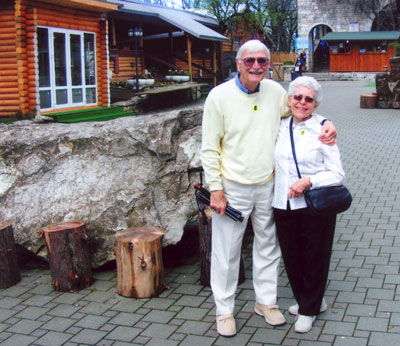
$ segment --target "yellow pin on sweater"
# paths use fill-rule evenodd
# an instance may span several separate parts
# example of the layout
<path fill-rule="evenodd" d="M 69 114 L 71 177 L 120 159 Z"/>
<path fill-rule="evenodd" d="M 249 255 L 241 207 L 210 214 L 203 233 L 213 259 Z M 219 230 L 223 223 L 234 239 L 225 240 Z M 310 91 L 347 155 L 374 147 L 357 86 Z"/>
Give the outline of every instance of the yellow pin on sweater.
<path fill-rule="evenodd" d="M 256 111 L 258 110 L 258 105 L 256 104 L 253 106 L 253 110 Z"/>

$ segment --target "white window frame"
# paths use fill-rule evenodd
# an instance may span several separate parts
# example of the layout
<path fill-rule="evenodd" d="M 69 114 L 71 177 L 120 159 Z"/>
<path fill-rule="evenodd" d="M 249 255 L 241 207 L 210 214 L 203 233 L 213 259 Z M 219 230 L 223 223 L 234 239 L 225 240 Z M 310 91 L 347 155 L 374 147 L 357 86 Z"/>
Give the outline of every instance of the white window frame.
<path fill-rule="evenodd" d="M 38 26 L 38 28 L 48 29 L 47 30 L 48 37 L 50 86 L 46 87 L 39 87 L 39 91 L 45 91 L 50 90 L 51 96 L 51 106 L 47 108 L 40 108 L 43 110 L 49 110 L 56 109 L 77 107 L 89 105 L 95 105 L 98 103 L 97 72 L 96 47 L 96 32 L 74 30 L 52 27 L 42 26 Z M 65 35 L 65 61 L 67 69 L 66 74 L 66 86 L 56 86 L 55 66 L 54 55 L 54 33 L 60 33 Z M 70 35 L 76 35 L 80 36 L 81 44 L 81 67 L 82 85 L 72 85 L 71 56 Z M 94 38 L 93 46 L 94 50 L 95 76 L 95 84 L 86 84 L 85 71 L 85 53 L 84 38 L 85 34 L 92 34 Z M 56 91 L 67 89 L 67 103 L 61 104 L 56 104 Z M 82 88 L 82 102 L 72 102 L 72 90 L 77 88 Z M 95 87 L 96 98 L 95 102 L 87 102 L 86 95 L 86 89 Z"/>

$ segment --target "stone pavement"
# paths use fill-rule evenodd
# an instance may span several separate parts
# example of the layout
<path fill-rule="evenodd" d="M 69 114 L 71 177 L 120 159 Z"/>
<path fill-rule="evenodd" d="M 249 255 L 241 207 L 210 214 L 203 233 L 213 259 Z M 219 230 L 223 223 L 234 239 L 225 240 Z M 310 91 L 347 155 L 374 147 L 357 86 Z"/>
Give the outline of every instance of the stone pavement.
<path fill-rule="evenodd" d="M 338 141 L 347 178 L 346 184 L 353 193 L 354 201 L 352 207 L 338 217 L 328 285 L 325 296 L 330 308 L 318 317 L 311 332 L 301 335 L 294 332 L 294 317 L 287 314 L 287 309 L 294 301 L 283 266 L 279 281 L 279 304 L 288 321 L 284 326 L 274 328 L 266 324 L 263 318 L 254 314 L 254 295 L 251 279 L 251 234 L 246 237 L 244 251 L 247 280 L 238 287 L 235 312 L 239 334 L 233 338 L 224 338 L 217 335 L 214 322 L 214 306 L 210 289 L 199 285 L 199 260 L 194 252 L 182 259 L 181 266 L 166 268 L 166 280 L 169 288 L 157 298 L 140 300 L 121 297 L 116 292 L 116 270 L 110 269 L 96 272 L 94 284 L 87 289 L 74 293 L 57 293 L 52 290 L 49 270 L 34 269 L 22 271 L 22 281 L 14 286 L 0 291 L 0 344 L 13 346 L 36 345 L 90 345 L 119 346 L 124 345 L 169 346 L 236 345 L 259 346 L 264 345 L 333 346 L 400 346 L 400 238 L 398 232 L 400 221 L 400 110 L 359 109 L 359 94 L 374 92 L 374 88 L 364 87 L 365 82 L 322 82 L 325 97 L 317 112 L 332 119 L 338 131 Z"/>

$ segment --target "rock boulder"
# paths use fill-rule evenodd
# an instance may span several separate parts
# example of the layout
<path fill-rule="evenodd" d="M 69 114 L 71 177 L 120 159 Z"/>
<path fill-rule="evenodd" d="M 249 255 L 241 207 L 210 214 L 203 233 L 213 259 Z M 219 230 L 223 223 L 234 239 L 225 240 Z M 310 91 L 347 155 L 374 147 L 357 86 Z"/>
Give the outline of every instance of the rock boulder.
<path fill-rule="evenodd" d="M 43 239 L 38 239 L 37 230 L 55 222 L 78 220 L 86 223 L 89 238 L 88 243 L 91 253 L 92 266 L 96 267 L 114 259 L 115 231 L 134 226 L 145 225 L 158 227 L 165 231 L 164 245 L 175 244 L 182 238 L 184 225 L 197 214 L 193 184 L 200 179 L 197 171 L 201 165 L 199 157 L 201 134 L 201 120 L 203 105 L 199 103 L 185 108 L 140 116 L 121 118 L 106 122 L 68 124 L 46 123 L 38 124 L 31 121 L 21 121 L 8 125 L 0 124 L 0 221 L 12 222 L 17 243 L 40 256 L 48 256 Z"/>

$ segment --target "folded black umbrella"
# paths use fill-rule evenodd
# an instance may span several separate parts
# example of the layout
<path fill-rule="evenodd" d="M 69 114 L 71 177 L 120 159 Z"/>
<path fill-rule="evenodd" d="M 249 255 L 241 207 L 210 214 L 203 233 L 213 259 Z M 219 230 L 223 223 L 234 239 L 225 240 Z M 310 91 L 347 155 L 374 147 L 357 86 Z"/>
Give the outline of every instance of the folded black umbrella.
<path fill-rule="evenodd" d="M 199 184 L 199 183 L 194 185 L 196 191 L 195 194 L 196 199 L 199 209 L 202 213 L 204 218 L 204 205 L 210 206 L 210 193 L 207 189 L 203 188 L 201 184 Z M 235 221 L 238 221 L 242 222 L 244 218 L 242 215 L 241 211 L 238 210 L 232 207 L 228 204 L 225 210 L 225 214 L 229 217 Z"/>

